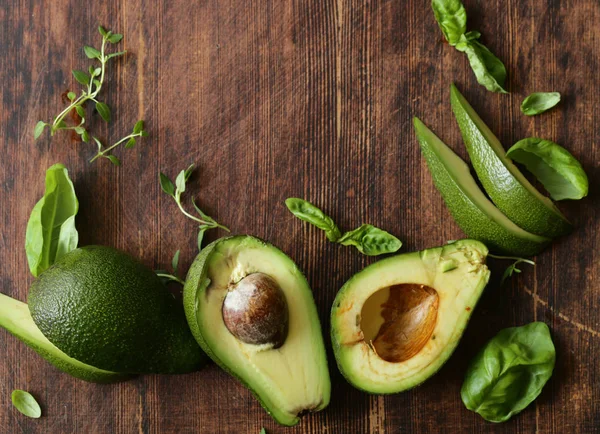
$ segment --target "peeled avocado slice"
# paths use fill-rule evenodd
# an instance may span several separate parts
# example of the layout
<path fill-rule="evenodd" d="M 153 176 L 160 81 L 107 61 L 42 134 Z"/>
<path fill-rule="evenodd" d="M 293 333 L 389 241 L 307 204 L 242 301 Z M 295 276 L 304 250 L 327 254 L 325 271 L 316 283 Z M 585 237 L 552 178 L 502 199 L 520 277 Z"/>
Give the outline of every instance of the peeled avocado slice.
<path fill-rule="evenodd" d="M 484 262 L 489 251 L 483 243 L 473 240 L 461 240 L 451 244 L 418 252 L 398 255 L 374 263 L 352 277 L 341 289 L 336 296 L 331 313 L 331 335 L 335 357 L 340 371 L 353 386 L 371 393 L 386 394 L 404 391 L 420 384 L 437 372 L 456 348 L 474 308 L 489 279 L 490 273 Z"/>
<path fill-rule="evenodd" d="M 72 376 L 86 381 L 100 383 L 109 383 L 127 380 L 133 375 L 103 370 L 81 362 L 68 356 L 50 342 L 36 326 L 30 314 L 27 304 L 0 293 L 0 327 L 4 328 L 34 350 L 50 363 L 62 371 Z"/>
<path fill-rule="evenodd" d="M 281 424 L 291 426 L 299 423 L 299 416 L 306 411 L 318 411 L 328 406 L 331 387 L 321 329 L 312 293 L 305 278 L 292 260 L 274 246 L 250 236 L 236 236 L 217 240 L 203 249 L 190 268 L 184 289 L 184 306 L 189 325 L 196 339 L 204 351 L 222 368 L 238 379 L 250 389 L 273 418 Z"/>
<path fill-rule="evenodd" d="M 527 256 L 539 253 L 544 247 L 550 243 L 550 239 L 527 232 L 516 225 L 488 200 L 471 175 L 467 164 L 458 156 L 416 117 L 414 123 L 416 134 L 436 186 L 442 195 L 456 222 L 469 237 L 482 241 L 494 251 L 511 254 Z"/>
<path fill-rule="evenodd" d="M 517 225 L 530 232 L 552 238 L 570 233 L 572 226 L 550 199 L 541 194 L 525 177 L 506 155 L 505 151 L 501 143 L 454 85 L 451 85 L 451 104 L 473 166 L 485 190 L 499 209 Z"/>

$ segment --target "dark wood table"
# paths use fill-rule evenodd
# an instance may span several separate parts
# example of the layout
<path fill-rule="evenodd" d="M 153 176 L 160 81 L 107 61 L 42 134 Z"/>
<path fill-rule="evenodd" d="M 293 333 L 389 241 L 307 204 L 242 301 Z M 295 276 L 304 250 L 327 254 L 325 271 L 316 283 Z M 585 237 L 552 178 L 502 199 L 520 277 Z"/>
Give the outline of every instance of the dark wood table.
<path fill-rule="evenodd" d="M 326 241 L 321 233 L 290 216 L 283 203 L 288 196 L 302 196 L 320 205 L 345 229 L 369 222 L 397 234 L 404 241 L 403 252 L 439 245 L 462 236 L 434 186 L 413 134 L 411 117 L 418 114 L 462 156 L 466 155 L 449 106 L 449 83 L 456 82 L 507 147 L 522 138 L 534 135 L 560 142 L 579 158 L 590 177 L 591 195 L 584 200 L 560 205 L 578 229 L 536 258 L 537 263 L 500 288 L 499 277 L 505 264 L 492 262 L 493 277 L 455 354 L 438 374 L 416 390 L 392 396 L 371 396 L 353 389 L 340 375 L 328 350 L 333 389 L 330 407 L 289 430 L 275 425 L 245 388 L 213 365 L 195 374 L 176 376 L 144 376 L 118 385 L 91 385 L 62 374 L 8 333 L 0 331 L 0 432 L 6 433 L 256 433 L 264 426 L 271 433 L 600 433 L 600 240 L 599 229 L 600 89 L 600 4 L 597 0 L 465 1 L 472 28 L 481 30 L 486 44 L 505 62 L 509 71 L 509 95 L 494 94 L 477 85 L 465 57 L 443 42 L 427 1 L 309 1 L 176 1 L 130 0 L 121 2 L 31 1 L 5 0 L 0 12 L 0 205 L 3 226 L 0 235 L 1 292 L 25 301 L 31 281 L 24 249 L 25 226 L 34 203 L 42 196 L 45 169 L 59 161 L 69 168 L 82 206 L 77 221 L 82 244 L 106 244 L 126 250 L 154 268 L 167 266 L 175 250 L 181 248 L 183 266 L 188 267 L 196 253 L 195 227 L 160 190 L 156 174 L 161 170 L 173 175 L 192 162 L 200 167 L 191 187 L 203 208 L 238 233 L 248 233 L 267 239 L 287 252 L 304 269 L 315 295 L 328 348 L 329 310 L 336 292 L 348 278 L 374 260 Z M 492 425 L 465 408 L 458 394 L 468 362 L 486 341 L 503 328 L 535 321 L 545 321 L 551 328 L 557 351 L 556 372 L 534 404 L 506 424 Z M 48 120 L 63 108 L 62 93 L 79 89 L 69 70 L 88 67 L 81 46 L 98 44 L 100 23 L 123 33 L 128 56 L 111 66 L 103 98 L 113 109 L 114 120 L 108 128 L 98 115 L 91 116 L 92 129 L 109 142 L 128 132 L 138 118 L 145 119 L 150 135 L 133 150 L 118 150 L 124 165 L 117 169 L 104 160 L 89 164 L 95 146 L 74 142 L 66 133 L 33 141 L 33 127 L 39 119 Z M 532 91 L 560 91 L 564 98 L 558 110 L 530 119 L 519 112 L 520 101 Z M 33 421 L 14 411 L 9 393 L 18 387 L 33 392 L 42 404 L 44 417 Z"/>

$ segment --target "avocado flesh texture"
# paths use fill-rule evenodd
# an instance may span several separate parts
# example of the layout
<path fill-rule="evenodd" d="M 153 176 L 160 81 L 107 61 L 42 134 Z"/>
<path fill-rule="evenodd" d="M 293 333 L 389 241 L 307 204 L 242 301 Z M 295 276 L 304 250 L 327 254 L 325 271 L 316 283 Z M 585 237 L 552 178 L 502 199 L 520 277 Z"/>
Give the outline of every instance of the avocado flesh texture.
<path fill-rule="evenodd" d="M 30 314 L 27 304 L 0 293 L 0 326 L 22 341 L 50 363 L 60 370 L 72 376 L 86 381 L 100 383 L 109 383 L 127 380 L 133 375 L 103 370 L 81 362 L 68 356 L 50 342 L 36 326 Z"/>
<path fill-rule="evenodd" d="M 331 387 L 321 329 L 312 293 L 305 278 L 292 260 L 274 246 L 250 236 L 236 236 L 218 240 L 203 249 L 190 268 L 184 289 L 184 305 L 189 325 L 200 346 L 219 366 L 239 380 L 253 392 L 267 412 L 280 424 L 292 426 L 299 422 L 299 414 L 305 411 L 318 411 L 328 406 Z M 222 315 L 222 306 L 230 284 L 237 282 L 247 275 L 256 272 L 267 274 L 275 280 L 285 295 L 289 311 L 289 326 L 287 336 L 282 346 L 276 349 L 243 343 L 234 337 L 225 326 Z"/>
<path fill-rule="evenodd" d="M 494 252 L 526 256 L 538 254 L 550 243 L 551 239 L 527 232 L 515 224 L 488 200 L 472 176 L 466 163 L 457 155 L 416 117 L 414 123 L 417 137 L 435 183 L 456 222 L 469 237 L 482 241 Z"/>
<path fill-rule="evenodd" d="M 353 386 L 370 393 L 385 394 L 401 392 L 416 386 L 425 381 L 440 369 L 455 349 L 465 329 L 472 312 L 489 279 L 490 273 L 485 264 L 488 251 L 485 245 L 475 240 L 461 240 L 451 244 L 418 252 L 398 255 L 378 261 L 353 276 L 340 290 L 335 299 L 331 313 L 331 335 L 335 357 L 340 371 Z M 392 362 L 382 359 L 366 339 L 366 335 L 374 335 L 363 317 L 365 304 L 372 301 L 371 296 L 379 297 L 380 291 L 394 291 L 394 286 L 403 284 L 424 285 L 435 290 L 438 296 L 437 315 L 429 337 L 418 351 L 409 358 L 400 362 Z M 443 271 L 448 260 L 452 260 L 457 267 L 449 271 Z M 373 318 L 375 328 L 381 326 L 383 321 L 379 318 Z M 386 300 L 378 300 L 379 305 Z"/>
<path fill-rule="evenodd" d="M 154 272 L 124 252 L 105 246 L 87 246 L 72 251 L 60 258 L 55 264 L 40 275 L 30 288 L 28 300 L 32 318 L 45 337 L 67 355 L 80 361 L 102 369 L 118 372 L 171 374 L 191 372 L 200 368 L 207 359 L 195 341 L 187 325 L 182 306 L 164 286 Z"/>
<path fill-rule="evenodd" d="M 473 166 L 485 190 L 497 207 L 518 226 L 532 233 L 552 238 L 567 234 L 572 230 L 572 226 L 551 200 L 540 193 L 525 177 L 506 155 L 505 151 L 501 143 L 454 85 L 451 85 L 451 104 Z"/>

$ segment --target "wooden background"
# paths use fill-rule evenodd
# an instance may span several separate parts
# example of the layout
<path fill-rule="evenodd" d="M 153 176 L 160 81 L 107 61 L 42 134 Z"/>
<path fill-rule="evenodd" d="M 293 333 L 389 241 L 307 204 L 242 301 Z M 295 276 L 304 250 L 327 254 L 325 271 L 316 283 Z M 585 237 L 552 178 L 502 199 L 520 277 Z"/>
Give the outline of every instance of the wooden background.
<path fill-rule="evenodd" d="M 287 430 L 276 425 L 243 387 L 212 365 L 201 372 L 182 376 L 147 376 L 117 385 L 91 385 L 62 374 L 5 331 L 0 332 L 0 432 L 7 433 L 258 433 L 263 426 L 271 433 L 600 433 L 600 262 L 599 208 L 600 4 L 597 0 L 465 0 L 471 29 L 481 29 L 486 44 L 508 65 L 510 95 L 492 94 L 477 85 L 465 57 L 444 43 L 427 0 L 354 1 L 332 0 L 137 0 L 98 2 L 4 0 L 0 12 L 0 291 L 25 301 L 30 282 L 23 239 L 29 212 L 42 193 L 45 168 L 63 161 L 74 180 L 82 206 L 77 221 L 82 244 L 100 243 L 125 249 L 152 267 L 164 267 L 179 247 L 186 268 L 195 256 L 195 227 L 158 188 L 157 171 L 174 174 L 192 162 L 200 166 L 191 188 L 203 208 L 236 232 L 253 234 L 273 242 L 300 264 L 313 288 L 328 345 L 328 311 L 338 288 L 353 274 L 374 260 L 326 241 L 323 234 L 290 216 L 283 203 L 288 196 L 302 196 L 323 207 L 346 230 L 367 221 L 397 234 L 404 242 L 403 252 L 439 245 L 462 236 L 432 183 L 412 131 L 411 116 L 418 115 L 458 152 L 465 154 L 449 105 L 449 86 L 454 80 L 506 145 L 535 134 L 561 143 L 580 159 L 590 178 L 591 196 L 579 202 L 560 204 L 578 229 L 536 258 L 537 263 L 502 288 L 497 283 L 504 264 L 492 263 L 493 277 L 454 356 L 437 375 L 415 390 L 387 397 L 370 396 L 354 389 L 342 379 L 329 352 L 333 389 L 330 407 Z M 492 425 L 465 409 L 458 394 L 468 362 L 482 345 L 502 328 L 535 320 L 545 321 L 551 327 L 558 354 L 555 374 L 535 404 L 506 424 Z M 38 119 L 48 120 L 62 109 L 61 93 L 79 88 L 69 70 L 89 65 L 80 47 L 99 44 L 98 23 L 124 33 L 128 57 L 111 65 L 103 98 L 113 109 L 114 120 L 108 128 L 96 114 L 91 117 L 92 129 L 104 139 L 112 141 L 128 132 L 138 118 L 145 118 L 150 135 L 133 150 L 119 151 L 124 167 L 116 168 L 104 161 L 88 164 L 94 146 L 71 142 L 66 133 L 33 141 L 33 128 Z M 565 98 L 558 109 L 533 119 L 519 113 L 519 102 L 531 91 L 560 91 Z M 40 420 L 27 419 L 11 408 L 10 392 L 17 387 L 32 391 L 42 404 L 44 415 Z"/>

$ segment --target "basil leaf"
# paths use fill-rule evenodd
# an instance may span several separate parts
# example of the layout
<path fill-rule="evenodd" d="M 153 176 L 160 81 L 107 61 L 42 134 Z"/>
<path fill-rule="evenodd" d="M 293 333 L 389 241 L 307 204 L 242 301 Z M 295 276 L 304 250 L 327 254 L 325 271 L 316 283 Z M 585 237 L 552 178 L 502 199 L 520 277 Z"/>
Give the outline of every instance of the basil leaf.
<path fill-rule="evenodd" d="M 100 59 L 102 55 L 100 51 L 93 47 L 89 46 L 84 46 L 84 51 L 86 55 L 89 59 Z"/>
<path fill-rule="evenodd" d="M 78 239 L 78 233 L 75 227 L 75 217 L 78 211 L 78 202 L 73 185 L 68 176 L 68 172 L 63 164 L 55 164 L 46 171 L 46 187 L 44 195 L 32 210 L 28 223 L 26 233 L 26 250 L 30 271 L 36 277 L 64 255 L 77 247 Z"/>
<path fill-rule="evenodd" d="M 492 422 L 504 422 L 524 409 L 535 400 L 552 374 L 555 363 L 555 350 L 547 324 L 540 322 L 535 322 L 524 326 L 505 329 L 499 332 L 474 359 L 468 369 L 461 391 L 461 398 L 468 409 L 477 412 L 486 420 Z"/>
<path fill-rule="evenodd" d="M 465 8 L 460 0 L 432 0 L 432 8 L 436 19 L 447 41 L 454 47 L 459 42 L 460 38 L 466 31 L 466 26 L 467 18 Z"/>
<path fill-rule="evenodd" d="M 561 96 L 559 92 L 536 92 L 538 93 L 533 93 L 524 99 L 521 105 L 521 111 L 528 116 L 533 116 L 544 112 L 556 106 L 561 101 Z"/>
<path fill-rule="evenodd" d="M 589 187 L 588 178 L 580 163 L 566 149 L 554 142 L 538 138 L 526 138 L 518 142 L 508 150 L 507 156 L 513 160 L 524 165 L 544 186 L 554 200 L 572 199 L 576 200 L 587 196 Z"/>
<path fill-rule="evenodd" d="M 369 256 L 375 256 L 383 254 L 396 252 L 402 246 L 402 242 L 394 236 L 385 231 L 368 224 L 364 224 L 353 231 L 346 232 L 337 242 L 346 246 L 353 245 L 362 253 Z"/>
<path fill-rule="evenodd" d="M 98 101 L 95 106 L 95 107 L 97 111 L 106 122 L 110 122 L 111 118 L 111 113 L 110 109 L 108 105 L 102 102 Z"/>
<path fill-rule="evenodd" d="M 315 226 L 324 231 L 328 239 L 333 242 L 337 241 L 341 236 L 340 230 L 330 217 L 325 214 L 318 208 L 309 202 L 299 198 L 288 198 L 285 202 L 287 207 L 294 216 Z"/>
<path fill-rule="evenodd" d="M 90 81 L 91 78 L 86 72 L 78 70 L 73 70 L 72 72 L 75 78 L 80 84 L 84 85 L 88 85 Z"/>
<path fill-rule="evenodd" d="M 15 408 L 24 415 L 28 417 L 35 418 L 41 418 L 41 407 L 32 395 L 28 392 L 21 390 L 16 389 L 12 391 L 11 397 L 12 403 Z"/>
<path fill-rule="evenodd" d="M 475 39 L 467 39 L 466 35 L 462 35 L 460 42 L 456 45 L 456 49 L 462 52 L 465 52 L 469 60 L 472 69 L 476 77 L 478 82 L 488 90 L 494 92 L 507 93 L 503 87 L 505 83 L 507 75 L 507 71 L 502 61 L 495 56 L 489 49 Z"/>

